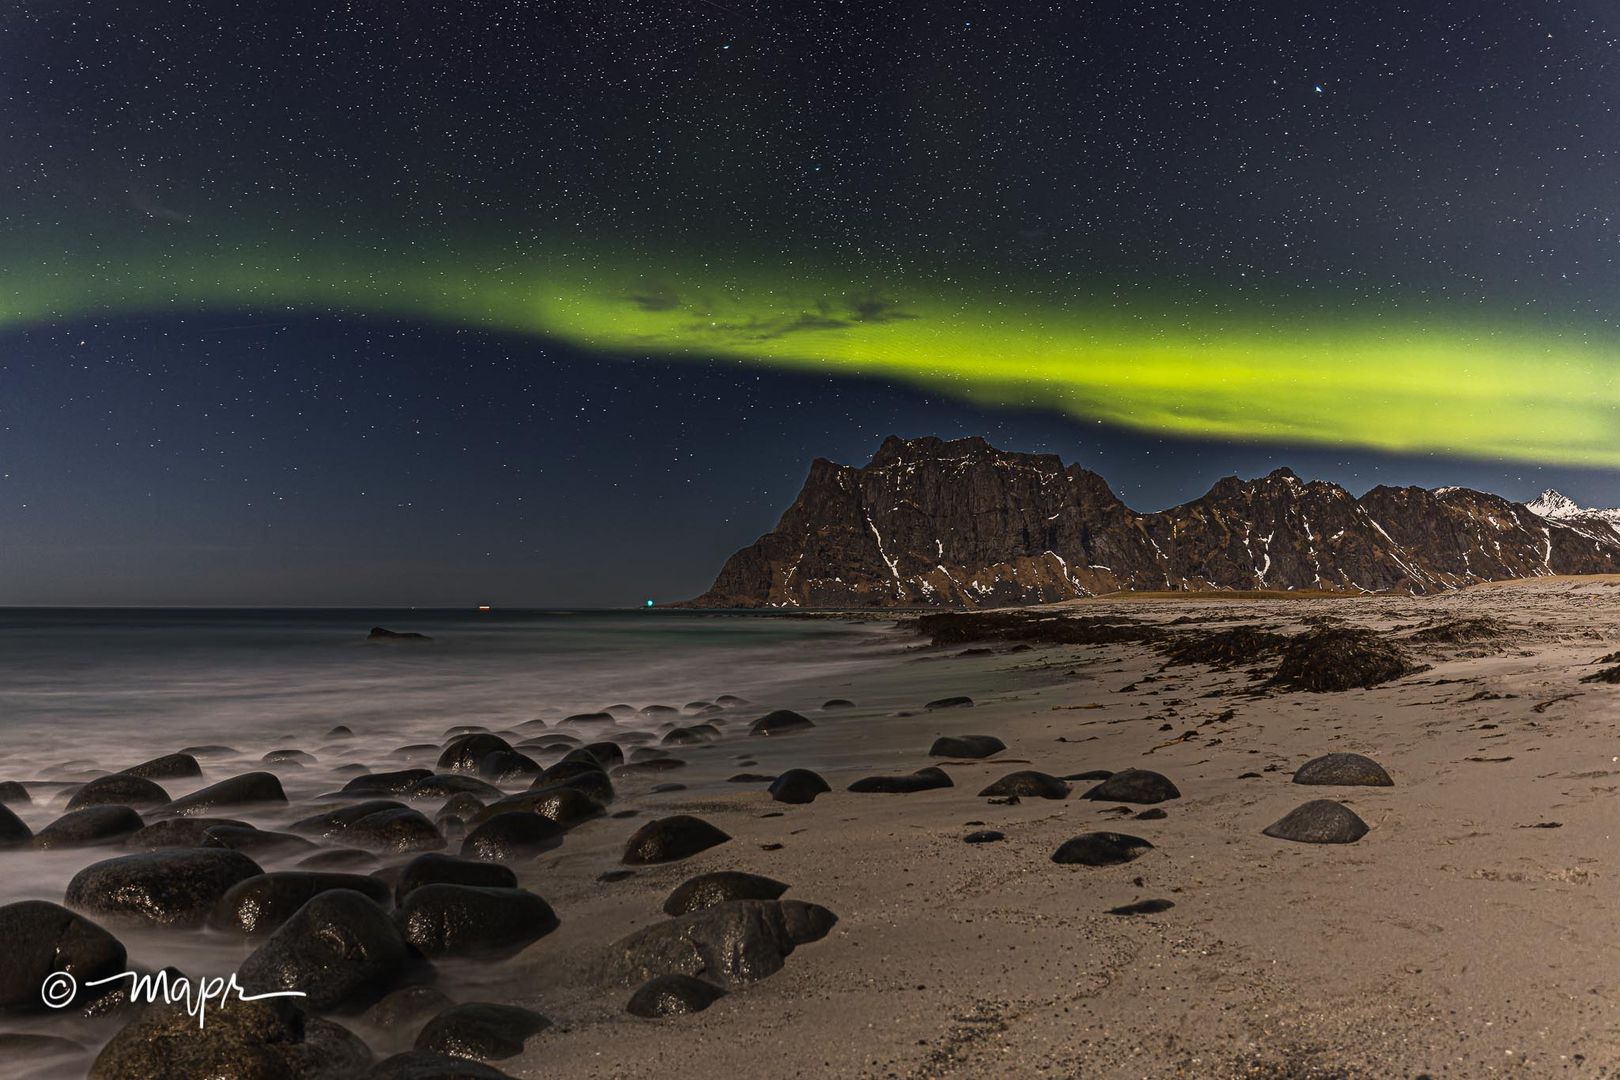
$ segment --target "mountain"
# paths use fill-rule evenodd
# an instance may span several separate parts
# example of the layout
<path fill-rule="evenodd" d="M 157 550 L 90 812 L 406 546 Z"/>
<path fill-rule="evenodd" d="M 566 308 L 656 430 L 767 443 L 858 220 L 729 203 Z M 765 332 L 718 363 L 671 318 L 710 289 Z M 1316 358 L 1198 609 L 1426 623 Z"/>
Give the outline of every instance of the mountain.
<path fill-rule="evenodd" d="M 727 560 L 709 591 L 683 606 L 813 608 L 1022 605 L 1125 590 L 1321 589 L 1429 594 L 1479 581 L 1563 573 L 1620 572 L 1620 522 L 1595 511 L 1569 519 L 1467 488 L 1376 487 L 1358 499 L 1337 484 L 1303 480 L 1286 468 L 1254 480 L 1223 478 L 1199 499 L 1156 513 L 1138 513 L 1116 498 L 1103 477 L 1051 455 L 1003 452 L 981 438 L 904 440 L 890 436 L 864 467 L 816 459 L 799 495 L 774 529 Z"/>
<path fill-rule="evenodd" d="M 1547 489 L 1526 505 L 1528 509 L 1539 516 L 1551 520 L 1568 522 L 1589 521 L 1595 520 L 1620 525 L 1620 509 L 1597 509 L 1583 508 L 1570 499 L 1554 489 Z"/>

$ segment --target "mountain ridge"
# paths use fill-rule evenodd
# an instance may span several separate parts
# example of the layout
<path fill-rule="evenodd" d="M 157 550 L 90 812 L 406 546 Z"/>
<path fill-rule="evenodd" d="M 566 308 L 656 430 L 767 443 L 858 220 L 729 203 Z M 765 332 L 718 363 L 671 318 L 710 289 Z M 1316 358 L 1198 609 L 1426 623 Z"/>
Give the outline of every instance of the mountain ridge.
<path fill-rule="evenodd" d="M 889 436 L 864 467 L 815 458 L 798 496 L 773 529 L 726 560 L 709 591 L 679 606 L 805 608 L 1014 606 L 1120 591 L 1223 591 L 1257 589 L 1432 593 L 1485 581 L 1563 573 L 1620 572 L 1620 513 L 1611 520 L 1598 511 L 1557 518 L 1563 504 L 1548 502 L 1546 516 L 1503 497 L 1462 487 L 1375 487 L 1358 498 L 1331 481 L 1304 480 L 1286 467 L 1249 481 L 1232 475 L 1217 480 L 1203 496 L 1161 511 L 1142 513 L 1127 506 L 1098 474 L 1053 455 L 1001 451 L 979 436 L 951 440 Z"/>

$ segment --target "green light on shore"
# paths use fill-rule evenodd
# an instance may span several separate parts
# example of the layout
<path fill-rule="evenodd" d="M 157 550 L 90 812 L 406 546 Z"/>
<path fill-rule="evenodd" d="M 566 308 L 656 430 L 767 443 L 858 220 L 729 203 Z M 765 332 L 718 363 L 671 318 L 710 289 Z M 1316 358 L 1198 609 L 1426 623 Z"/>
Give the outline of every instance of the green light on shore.
<path fill-rule="evenodd" d="M 649 599 L 645 601 L 645 607 L 650 609 L 654 607 L 654 600 Z"/>

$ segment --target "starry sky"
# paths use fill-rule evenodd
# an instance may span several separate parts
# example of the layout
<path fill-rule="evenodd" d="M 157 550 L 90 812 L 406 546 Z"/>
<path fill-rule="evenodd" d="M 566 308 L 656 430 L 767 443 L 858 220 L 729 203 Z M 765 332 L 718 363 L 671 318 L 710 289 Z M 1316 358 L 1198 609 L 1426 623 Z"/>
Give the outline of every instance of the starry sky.
<path fill-rule="evenodd" d="M 1551 484 L 1585 504 L 1620 505 L 1620 86 L 1614 61 L 1620 14 L 1604 2 L 913 4 L 710 0 L 263 5 L 19 0 L 0 29 L 0 604 L 620 605 L 700 593 L 725 555 L 773 525 L 815 456 L 863 462 L 886 434 L 985 435 L 1005 449 L 1054 452 L 1101 472 L 1133 507 L 1152 510 L 1200 495 L 1216 477 L 1289 467 L 1363 491 L 1376 483 L 1468 484 L 1522 499 Z"/>

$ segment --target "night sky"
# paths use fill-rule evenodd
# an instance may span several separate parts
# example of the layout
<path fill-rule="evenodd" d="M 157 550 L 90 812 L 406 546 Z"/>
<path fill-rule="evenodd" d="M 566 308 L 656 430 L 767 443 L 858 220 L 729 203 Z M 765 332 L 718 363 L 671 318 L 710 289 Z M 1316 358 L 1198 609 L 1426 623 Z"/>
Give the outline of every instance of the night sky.
<path fill-rule="evenodd" d="M 1200 495 L 1221 474 L 1259 475 L 1280 464 L 1363 491 L 1376 483 L 1467 484 L 1526 499 L 1550 484 L 1586 504 L 1620 505 L 1620 84 L 1613 5 L 1582 3 L 757 4 L 696 0 L 654 3 L 122 4 L 23 1 L 0 24 L 0 604 L 619 605 L 700 593 L 725 556 L 774 524 L 815 456 L 863 462 L 886 434 L 985 435 L 1005 449 L 1053 452 L 1103 473 L 1132 507 L 1150 510 Z"/>

